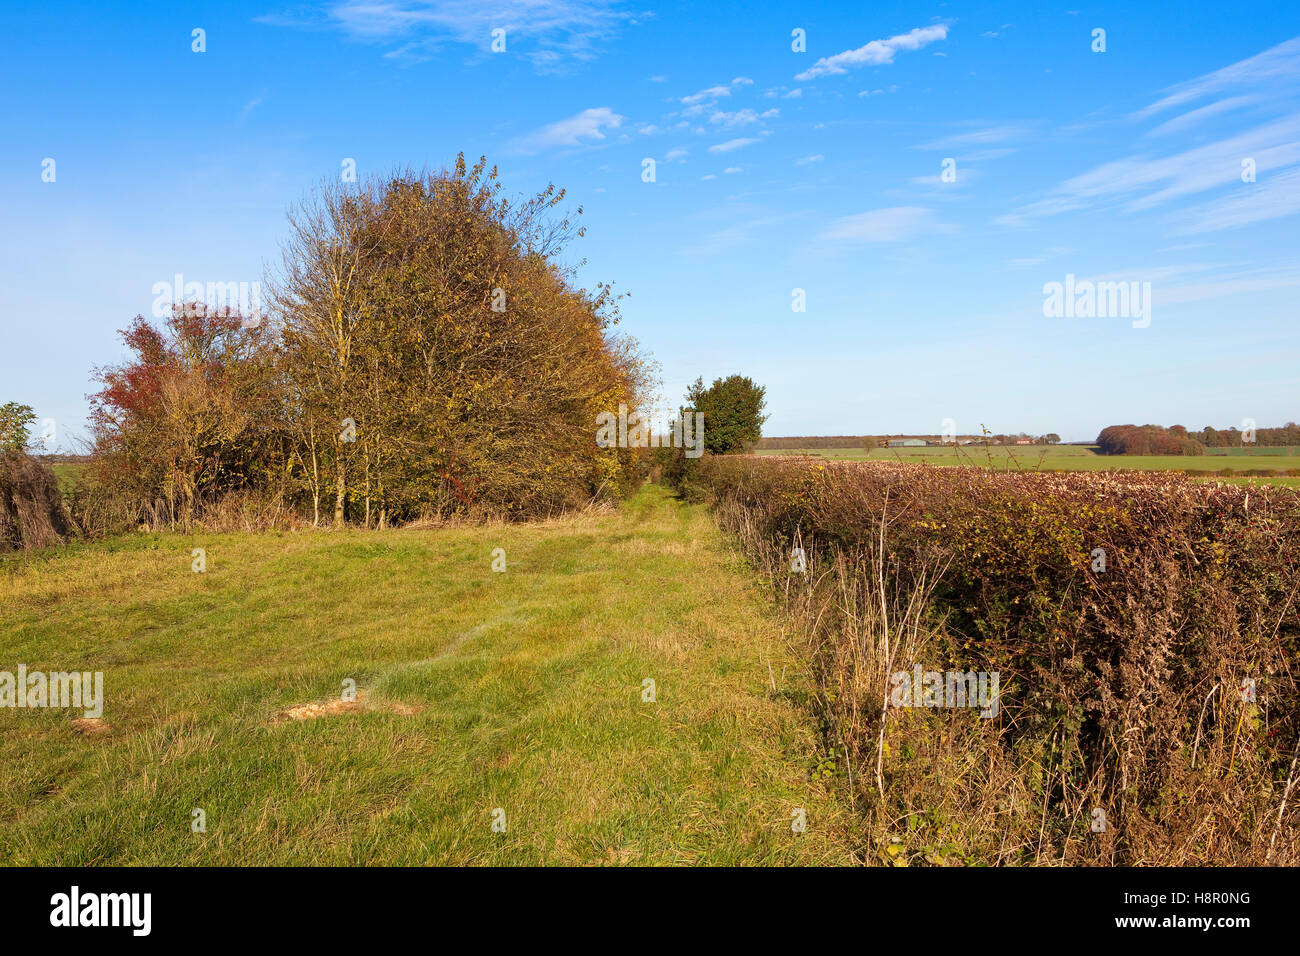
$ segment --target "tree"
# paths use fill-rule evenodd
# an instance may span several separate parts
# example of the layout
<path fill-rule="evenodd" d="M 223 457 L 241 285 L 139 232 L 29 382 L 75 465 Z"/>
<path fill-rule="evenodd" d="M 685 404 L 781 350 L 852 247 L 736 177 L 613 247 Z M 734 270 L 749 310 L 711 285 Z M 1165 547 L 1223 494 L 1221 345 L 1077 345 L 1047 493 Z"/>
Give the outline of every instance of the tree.
<path fill-rule="evenodd" d="M 335 499 L 334 524 L 343 524 L 349 483 L 348 471 L 358 430 L 356 424 L 365 391 L 360 380 L 356 345 L 372 314 L 363 296 L 383 237 L 374 189 L 326 180 L 314 195 L 289 212 L 290 235 L 282 249 L 282 271 L 271 283 L 271 299 L 282 321 L 282 344 L 304 405 L 302 426 L 310 436 L 317 499 L 319 495 L 319 456 L 326 451 L 332 456 Z"/>
<path fill-rule="evenodd" d="M 519 204 L 502 198 L 496 170 L 459 159 L 452 170 L 399 173 L 360 184 L 327 184 L 292 213 L 280 272 L 270 281 L 273 308 L 268 321 L 248 330 L 238 317 L 186 304 L 161 329 L 139 317 L 124 334 L 133 359 L 99 373 L 104 386 L 93 402 L 98 476 L 131 510 L 158 513 L 161 496 L 169 520 L 186 521 L 230 491 L 272 492 L 278 515 L 282 497 L 306 505 L 319 522 L 323 498 L 333 496 L 335 525 L 358 519 L 368 525 L 452 513 L 539 516 L 586 504 L 603 491 L 625 490 L 638 470 L 637 451 L 596 445 L 598 417 L 602 411 L 642 407 L 649 372 L 633 340 L 615 333 L 618 298 L 607 284 L 584 290 L 557 254 L 583 231 L 568 217 L 551 214 L 565 195 L 553 186 Z"/>
<path fill-rule="evenodd" d="M 1055 433 L 1049 433 L 1044 436 L 1044 441 L 1048 444 L 1058 444 L 1061 440 L 1059 435 Z"/>
<path fill-rule="evenodd" d="M 1147 455 L 1205 455 L 1205 446 L 1201 441 L 1188 437 L 1179 437 L 1170 430 L 1157 425 L 1129 425 L 1108 426 L 1101 431 L 1097 439 L 1099 450 L 1102 454 Z"/>
<path fill-rule="evenodd" d="M 0 407 L 0 452 L 24 452 L 30 442 L 30 426 L 36 419 L 33 409 L 29 406 L 10 401 Z"/>
<path fill-rule="evenodd" d="M 733 374 L 725 379 L 717 379 L 706 389 L 701 376 L 688 389 L 686 397 L 687 407 L 703 413 L 704 446 L 713 455 L 751 451 L 760 440 L 762 424 L 770 417 L 763 414 L 765 406 L 765 388 L 757 385 L 748 377 Z"/>
<path fill-rule="evenodd" d="M 240 315 L 228 310 L 209 310 L 200 304 L 177 305 L 160 329 L 139 315 L 121 335 L 134 357 L 124 363 L 96 370 L 102 389 L 90 397 L 94 452 L 92 472 L 100 486 L 115 489 L 138 505 L 152 507 L 159 498 L 166 503 L 168 520 L 186 522 L 207 504 L 236 489 L 266 488 L 272 475 L 281 473 L 285 448 L 280 436 L 281 418 L 265 328 L 245 329 Z"/>
<path fill-rule="evenodd" d="M 558 209 L 566 194 L 553 186 L 517 203 L 502 196 L 497 170 L 482 160 L 470 167 L 461 155 L 453 168 L 436 172 L 408 170 L 350 187 L 332 183 L 291 216 L 292 235 L 272 298 L 283 317 L 285 374 L 301 405 L 293 414 L 301 444 L 295 466 L 317 498 L 320 485 L 333 482 L 336 524 L 352 516 L 384 525 L 391 519 L 457 512 L 544 514 L 586 502 L 603 488 L 625 485 L 635 453 L 595 446 L 595 422 L 600 411 L 640 406 L 646 372 L 634 342 L 615 333 L 618 297 L 603 283 L 591 292 L 576 286 L 574 269 L 558 262 L 565 245 L 584 231 Z"/>

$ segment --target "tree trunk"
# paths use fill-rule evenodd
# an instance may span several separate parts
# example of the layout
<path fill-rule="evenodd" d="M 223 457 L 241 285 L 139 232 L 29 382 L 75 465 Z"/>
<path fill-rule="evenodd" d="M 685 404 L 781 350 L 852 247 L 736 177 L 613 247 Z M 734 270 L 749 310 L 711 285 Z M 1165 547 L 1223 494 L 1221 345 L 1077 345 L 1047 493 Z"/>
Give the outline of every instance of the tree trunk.
<path fill-rule="evenodd" d="M 365 469 L 364 490 L 365 498 L 364 521 L 364 525 L 368 530 L 370 526 L 371 508 L 371 491 L 370 462 L 368 454 L 365 460 Z"/>
<path fill-rule="evenodd" d="M 342 526 L 344 519 L 344 509 L 346 490 L 346 484 L 345 467 L 340 453 L 336 467 L 336 494 L 334 514 L 334 524 L 337 528 Z"/>
<path fill-rule="evenodd" d="M 313 482 L 312 486 L 313 504 L 313 527 L 319 526 L 320 516 L 320 485 L 319 466 L 314 431 L 314 427 L 310 433 L 310 439 L 312 458 L 312 468 Z"/>

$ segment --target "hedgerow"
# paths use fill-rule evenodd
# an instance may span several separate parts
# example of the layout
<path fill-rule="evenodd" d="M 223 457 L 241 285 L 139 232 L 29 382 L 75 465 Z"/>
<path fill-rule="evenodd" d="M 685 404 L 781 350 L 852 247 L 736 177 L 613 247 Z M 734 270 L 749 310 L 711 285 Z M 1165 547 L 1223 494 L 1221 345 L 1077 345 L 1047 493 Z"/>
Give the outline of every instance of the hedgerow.
<path fill-rule="evenodd" d="M 1232 486 L 1159 473 L 1019 473 L 881 462 L 823 463 L 793 459 L 705 456 L 693 472 L 725 526 L 738 534 L 755 562 L 778 586 L 799 621 L 821 679 L 826 744 L 854 799 L 875 822 L 872 852 L 889 862 L 1236 864 L 1298 862 L 1295 772 L 1300 723 L 1296 702 L 1296 655 L 1300 638 L 1300 495 L 1290 489 Z M 969 711 L 887 707 L 890 674 L 925 670 L 999 673 L 999 709 L 991 719 Z M 807 572 L 791 571 L 793 548 L 806 554 Z"/>

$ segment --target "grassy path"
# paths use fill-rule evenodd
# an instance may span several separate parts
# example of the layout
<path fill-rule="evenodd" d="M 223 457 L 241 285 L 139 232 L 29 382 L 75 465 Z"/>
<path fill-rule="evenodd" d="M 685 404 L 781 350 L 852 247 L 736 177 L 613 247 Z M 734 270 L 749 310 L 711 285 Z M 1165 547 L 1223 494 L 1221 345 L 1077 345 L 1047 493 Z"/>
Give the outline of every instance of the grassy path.
<path fill-rule="evenodd" d="M 807 681 L 785 650 L 779 622 L 702 509 L 681 506 L 649 486 L 618 513 L 565 519 L 537 525 L 411 531 L 202 536 L 138 535 L 53 556 L 16 558 L 0 566 L 0 670 L 103 670 L 106 702 L 101 726 L 77 725 L 70 711 L 0 709 L 0 862 L 31 864 L 332 864 L 845 863 L 851 815 L 810 779 L 815 736 L 799 700 Z M 284 710 L 311 703 L 330 705 L 310 719 L 290 719 Z M 207 549 L 207 573 L 189 569 L 194 547 Z M 343 680 L 356 680 L 359 704 L 341 703 Z M 806 810 L 807 833 L 791 833 L 795 807 Z M 491 551 L 505 549 L 507 572 L 491 572 Z M 206 814 L 206 833 L 191 832 L 194 807 Z M 641 701 L 645 678 L 656 681 L 656 702 Z M 495 808 L 505 811 L 506 832 L 491 829 Z"/>

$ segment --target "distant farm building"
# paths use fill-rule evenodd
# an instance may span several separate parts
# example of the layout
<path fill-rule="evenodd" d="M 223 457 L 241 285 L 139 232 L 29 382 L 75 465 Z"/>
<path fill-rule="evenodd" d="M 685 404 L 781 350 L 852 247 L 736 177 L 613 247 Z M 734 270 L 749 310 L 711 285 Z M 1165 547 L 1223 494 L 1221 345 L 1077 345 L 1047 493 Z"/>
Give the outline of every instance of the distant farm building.
<path fill-rule="evenodd" d="M 928 444 L 925 440 L 913 438 L 907 439 L 891 439 L 888 443 L 888 447 L 923 447 Z"/>

